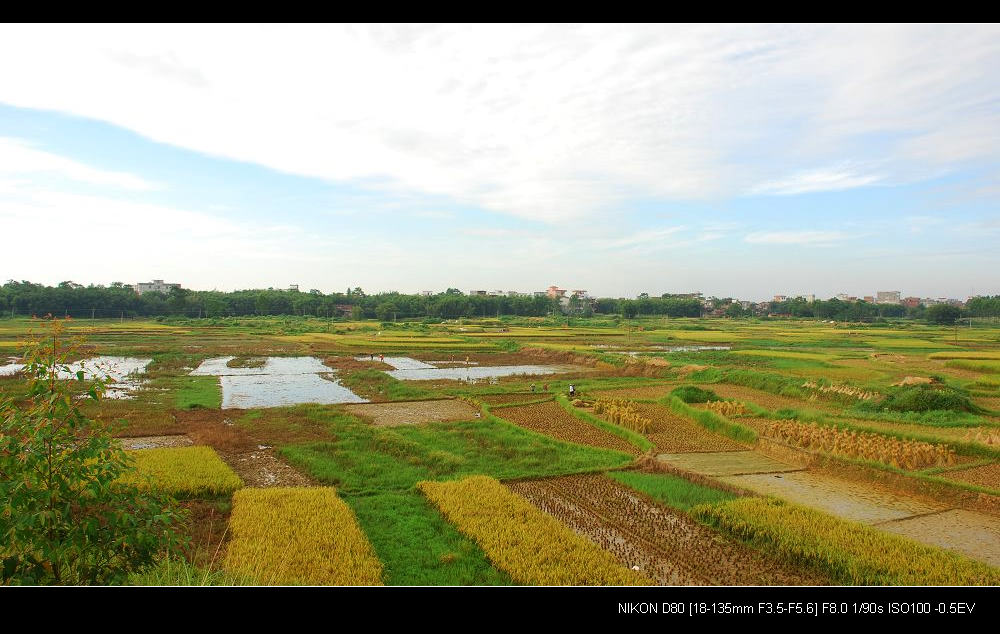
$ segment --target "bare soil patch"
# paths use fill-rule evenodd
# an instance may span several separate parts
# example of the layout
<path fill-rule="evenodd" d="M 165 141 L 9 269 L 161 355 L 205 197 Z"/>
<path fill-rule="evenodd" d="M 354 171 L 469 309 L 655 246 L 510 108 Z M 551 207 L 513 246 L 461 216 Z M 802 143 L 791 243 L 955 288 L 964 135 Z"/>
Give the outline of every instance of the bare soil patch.
<path fill-rule="evenodd" d="M 940 476 L 947 479 L 994 489 L 1000 489 L 1000 462 L 986 465 L 941 473 Z"/>
<path fill-rule="evenodd" d="M 316 486 L 316 482 L 279 458 L 272 447 L 261 446 L 256 450 L 245 452 L 220 452 L 221 456 L 240 477 L 248 487 L 260 488 L 273 487 L 295 487 Z"/>
<path fill-rule="evenodd" d="M 641 415 L 651 420 L 653 424 L 651 432 L 645 436 L 662 452 L 696 452 L 741 451 L 747 450 L 749 446 L 713 432 L 690 420 L 673 413 L 668 407 L 656 404 L 637 403 L 636 406 Z"/>
<path fill-rule="evenodd" d="M 122 446 L 125 450 L 135 450 L 155 448 L 176 447 L 191 446 L 195 443 L 186 435 L 180 434 L 173 435 L 150 436 L 140 437 L 130 437 L 120 439 Z"/>
<path fill-rule="evenodd" d="M 521 403 L 536 400 L 552 396 L 546 392 L 517 392 L 515 393 L 476 395 L 476 399 L 491 405 L 500 405 L 514 403 Z"/>
<path fill-rule="evenodd" d="M 636 447 L 619 437 L 583 421 L 568 413 L 556 402 L 546 402 L 538 404 L 503 408 L 494 411 L 494 415 L 525 428 L 563 441 L 611 449 L 636 455 L 640 452 Z"/>
<path fill-rule="evenodd" d="M 662 585 L 821 585 L 829 582 L 825 578 L 787 563 L 775 561 L 754 550 L 733 541 L 697 523 L 682 512 L 659 505 L 627 487 L 602 475 L 580 475 L 510 483 L 510 488 L 530 500 L 534 505 L 563 522 L 576 532 L 617 556 L 626 566 L 637 567 Z"/>
<path fill-rule="evenodd" d="M 446 399 L 442 400 L 391 402 L 348 405 L 344 409 L 369 421 L 376 426 L 393 426 L 434 422 L 474 420 L 480 412 L 474 407 L 463 401 L 455 399 Z"/>

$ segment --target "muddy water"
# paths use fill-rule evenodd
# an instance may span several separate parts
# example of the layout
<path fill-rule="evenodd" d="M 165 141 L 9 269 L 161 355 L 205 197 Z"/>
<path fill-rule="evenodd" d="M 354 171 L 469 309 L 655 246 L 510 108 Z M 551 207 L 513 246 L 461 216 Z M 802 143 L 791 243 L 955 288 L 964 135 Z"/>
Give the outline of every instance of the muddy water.
<path fill-rule="evenodd" d="M 190 375 L 201 376 L 219 376 L 223 392 L 222 408 L 261 408 L 286 406 L 305 403 L 330 404 L 367 402 L 337 381 L 333 372 L 318 359 L 311 357 L 268 357 L 264 365 L 258 368 L 231 368 L 226 364 L 235 357 L 222 357 L 206 360 Z"/>
<path fill-rule="evenodd" d="M 801 467 L 789 465 L 753 451 L 727 451 L 721 452 L 667 453 L 656 456 L 659 460 L 682 469 L 710 476 L 728 476 L 750 474 L 788 472 L 801 470 Z"/>
<path fill-rule="evenodd" d="M 132 397 L 134 391 L 141 387 L 143 382 L 139 376 L 153 359 L 112 356 L 98 356 L 81 361 L 66 364 L 68 370 L 59 370 L 57 377 L 62 380 L 75 379 L 77 372 L 83 370 L 86 381 L 99 377 L 105 381 L 107 389 L 104 396 L 111 399 L 127 399 Z M 0 376 L 10 376 L 20 371 L 25 365 L 18 363 L 11 363 L 0 367 Z"/>
<path fill-rule="evenodd" d="M 959 509 L 952 509 L 948 511 L 877 524 L 878 528 L 929 544 L 956 551 L 989 564 L 1000 567 L 1000 520 L 990 516 Z"/>
<path fill-rule="evenodd" d="M 722 477 L 722 481 L 763 494 L 775 496 L 801 505 L 811 507 L 847 519 L 870 524 L 904 518 L 946 509 L 944 505 L 934 505 L 884 491 L 873 489 L 865 485 L 810 472 L 801 471 L 789 473 L 754 474 Z"/>
<path fill-rule="evenodd" d="M 661 454 L 658 458 L 668 463 L 703 475 L 716 476 L 721 481 L 765 495 L 769 495 L 847 519 L 865 523 L 885 531 L 902 535 L 922 543 L 956 551 L 978 560 L 994 565 L 1000 565 L 1000 521 L 990 515 L 952 508 L 940 503 L 920 500 L 863 484 L 793 467 L 754 452 L 723 452 L 694 454 Z"/>

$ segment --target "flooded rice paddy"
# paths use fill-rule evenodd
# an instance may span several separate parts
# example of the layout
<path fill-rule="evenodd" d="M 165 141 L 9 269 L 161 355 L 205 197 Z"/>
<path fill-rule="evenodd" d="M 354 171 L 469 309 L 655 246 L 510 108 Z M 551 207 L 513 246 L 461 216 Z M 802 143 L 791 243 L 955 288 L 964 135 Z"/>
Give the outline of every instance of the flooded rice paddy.
<path fill-rule="evenodd" d="M 83 370 L 85 381 L 100 378 L 105 381 L 106 389 L 104 397 L 111 399 L 128 399 L 133 397 L 135 391 L 141 387 L 144 382 L 140 376 L 153 359 L 112 356 L 98 356 L 84 360 L 65 364 L 66 369 L 60 369 L 57 376 L 60 380 L 75 379 L 78 372 Z M 25 368 L 23 363 L 9 363 L 0 367 L 0 376 L 13 376 Z"/>
<path fill-rule="evenodd" d="M 227 364 L 236 357 L 221 357 L 206 360 L 190 374 L 194 376 L 219 376 L 222 389 L 222 409 L 238 408 L 242 409 L 276 407 L 307 403 L 330 404 L 369 402 L 339 383 L 334 373 L 318 359 L 311 357 L 267 357 L 261 367 L 231 367 Z"/>
<path fill-rule="evenodd" d="M 407 357 L 385 357 L 378 360 L 396 369 L 387 372 L 387 374 L 399 380 L 434 380 L 445 379 L 472 382 L 484 379 L 492 379 L 506 376 L 519 375 L 530 375 L 553 374 L 558 372 L 562 369 L 554 366 L 528 365 L 496 366 L 478 366 L 470 363 L 463 367 L 438 367 L 432 364 Z M 434 363 L 450 365 L 456 363 L 451 361 L 442 361 Z M 370 360 L 368 356 L 359 356 L 357 360 Z"/>

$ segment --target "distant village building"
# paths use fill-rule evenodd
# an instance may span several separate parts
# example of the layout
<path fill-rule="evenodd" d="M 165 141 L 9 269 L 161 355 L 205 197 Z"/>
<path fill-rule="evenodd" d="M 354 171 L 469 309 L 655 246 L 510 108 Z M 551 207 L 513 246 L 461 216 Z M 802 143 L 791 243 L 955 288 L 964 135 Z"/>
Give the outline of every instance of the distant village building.
<path fill-rule="evenodd" d="M 814 303 L 815 301 L 815 294 L 809 294 L 805 296 L 806 301 L 809 303 Z"/>
<path fill-rule="evenodd" d="M 902 300 L 903 305 L 908 308 L 917 308 L 921 302 L 920 298 L 916 297 L 907 297 Z"/>
<path fill-rule="evenodd" d="M 287 290 L 291 292 L 299 292 L 299 285 L 297 284 L 290 284 Z"/>
<path fill-rule="evenodd" d="M 134 285 L 135 292 L 139 295 L 141 295 L 147 292 L 157 292 L 166 294 L 170 292 L 170 290 L 175 288 L 180 289 L 182 284 L 176 283 L 166 283 L 162 280 L 153 280 L 152 282 L 138 283 Z"/>
<path fill-rule="evenodd" d="M 470 296 L 485 296 L 488 294 L 486 290 L 470 290 L 469 293 Z"/>
<path fill-rule="evenodd" d="M 845 293 L 838 293 L 835 298 L 840 301 L 849 301 L 849 296 Z"/>
<path fill-rule="evenodd" d="M 549 297 L 555 299 L 564 297 L 567 291 L 565 289 L 561 289 L 554 285 L 548 287 L 546 292 Z"/>
<path fill-rule="evenodd" d="M 864 296 L 863 301 L 867 303 L 875 303 L 875 297 L 873 296 Z"/>
<path fill-rule="evenodd" d="M 782 295 L 774 295 L 774 297 L 773 301 L 776 302 L 782 302 L 786 301 L 787 297 L 788 296 Z"/>
<path fill-rule="evenodd" d="M 901 304 L 900 294 L 901 295 L 900 291 L 877 291 L 876 303 L 883 304 Z"/>
<path fill-rule="evenodd" d="M 422 290 L 424 291 L 420 291 L 420 294 L 424 296 L 431 296 L 434 294 L 433 291 L 427 290 Z"/>

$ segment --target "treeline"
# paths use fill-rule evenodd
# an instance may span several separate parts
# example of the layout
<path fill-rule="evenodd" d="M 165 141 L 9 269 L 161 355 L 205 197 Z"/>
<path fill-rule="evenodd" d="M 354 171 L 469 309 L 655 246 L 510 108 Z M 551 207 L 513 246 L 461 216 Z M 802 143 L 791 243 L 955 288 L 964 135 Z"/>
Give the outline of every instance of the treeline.
<path fill-rule="evenodd" d="M 1000 295 L 995 296 L 985 296 L 972 298 L 967 301 L 966 309 L 971 317 L 1000 317 Z"/>
<path fill-rule="evenodd" d="M 548 297 L 469 296 L 454 288 L 434 295 L 411 295 L 392 292 L 368 295 L 360 287 L 327 295 L 315 289 L 305 292 L 276 289 L 259 289 L 228 292 L 174 289 L 168 294 L 148 292 L 138 296 L 130 286 L 120 283 L 84 286 L 65 281 L 54 287 L 28 282 L 9 281 L 0 288 L 0 315 L 68 315 L 75 318 L 142 317 L 168 316 L 215 317 L 264 315 L 306 315 L 326 317 L 393 319 L 510 316 L 544 316 L 566 312 L 584 317 L 592 314 L 619 315 L 629 318 L 644 316 L 699 317 L 705 312 L 699 299 L 666 295 L 659 297 L 641 296 L 637 299 L 604 298 L 593 300 L 570 299 L 568 306 Z M 848 302 L 835 299 L 808 302 L 800 297 L 782 302 L 770 302 L 771 314 L 843 321 L 871 321 L 881 318 L 935 318 L 925 307 L 907 308 L 901 305 Z M 1000 317 L 1000 296 L 973 298 L 964 314 L 975 317 Z M 730 317 L 742 317 L 754 314 L 727 300 L 715 299 L 712 304 Z"/>

